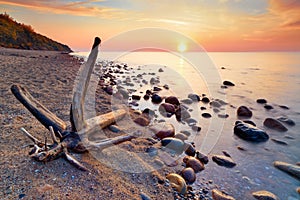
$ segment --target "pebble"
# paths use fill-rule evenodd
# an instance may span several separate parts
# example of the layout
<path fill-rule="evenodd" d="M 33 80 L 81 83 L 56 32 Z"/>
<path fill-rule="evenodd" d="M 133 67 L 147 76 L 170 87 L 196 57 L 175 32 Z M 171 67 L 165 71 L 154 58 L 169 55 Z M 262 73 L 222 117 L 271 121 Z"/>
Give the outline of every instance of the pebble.
<path fill-rule="evenodd" d="M 228 118 L 230 116 L 227 114 L 218 114 L 218 117 L 221 118 Z"/>
<path fill-rule="evenodd" d="M 234 200 L 236 199 L 224 193 L 223 192 L 216 189 L 213 189 L 212 192 L 212 196 L 213 200 Z"/>
<path fill-rule="evenodd" d="M 186 144 L 185 147 L 185 154 L 189 156 L 195 156 L 196 152 L 195 148 L 190 144 Z"/>
<path fill-rule="evenodd" d="M 151 199 L 148 195 L 144 193 L 140 193 L 141 200 L 151 200 Z"/>
<path fill-rule="evenodd" d="M 189 98 L 193 101 L 196 102 L 200 101 L 200 99 L 199 95 L 195 94 L 189 94 L 188 97 Z"/>
<path fill-rule="evenodd" d="M 281 117 L 277 118 L 277 120 L 290 126 L 295 126 L 295 122 L 292 120 L 286 117 Z"/>
<path fill-rule="evenodd" d="M 188 131 L 184 130 L 183 130 L 179 132 L 182 133 L 188 137 L 192 134 Z"/>
<path fill-rule="evenodd" d="M 186 182 L 186 183 L 190 184 L 194 183 L 196 179 L 196 175 L 193 169 L 189 167 L 188 168 L 184 168 L 181 172 L 182 177 L 183 177 Z"/>
<path fill-rule="evenodd" d="M 193 103 L 193 100 L 192 100 L 188 98 L 189 99 L 185 99 L 181 100 L 181 103 L 188 104 L 189 105 Z"/>
<path fill-rule="evenodd" d="M 137 95 L 132 95 L 132 99 L 135 100 L 140 100 L 141 98 L 141 96 Z"/>
<path fill-rule="evenodd" d="M 120 132 L 120 128 L 116 125 L 111 125 L 107 128 L 109 128 L 109 130 L 115 133 L 116 133 Z"/>
<path fill-rule="evenodd" d="M 170 137 L 168 137 L 161 140 L 162 147 L 163 146 L 164 146 L 177 152 L 183 152 L 184 148 L 185 145 L 183 141 L 179 139 Z"/>
<path fill-rule="evenodd" d="M 230 157 L 221 155 L 213 155 L 212 158 L 213 161 L 219 165 L 222 166 L 229 168 L 231 168 L 235 166 L 236 166 L 236 164 Z"/>
<path fill-rule="evenodd" d="M 267 100 L 263 99 L 257 99 L 256 102 L 260 104 L 266 104 L 267 102 Z"/>
<path fill-rule="evenodd" d="M 275 167 L 295 177 L 299 179 L 300 181 L 300 166 L 291 164 L 284 162 L 278 161 L 276 161 L 273 163 Z"/>
<path fill-rule="evenodd" d="M 274 109 L 273 106 L 267 104 L 263 106 L 265 107 L 264 108 L 268 110 Z"/>
<path fill-rule="evenodd" d="M 197 159 L 193 157 L 189 157 L 186 163 L 187 168 L 188 167 L 191 167 L 195 172 L 196 173 L 197 173 L 205 169 L 204 165 Z"/>
<path fill-rule="evenodd" d="M 151 101 L 155 104 L 158 104 L 162 102 L 162 98 L 157 94 L 153 94 L 151 97 Z"/>
<path fill-rule="evenodd" d="M 168 117 L 168 113 L 172 115 L 175 114 L 175 106 L 173 104 L 167 103 L 162 103 L 161 105 L 160 103 L 159 110 L 160 114 L 166 117 L 167 115 Z"/>
<path fill-rule="evenodd" d="M 201 131 L 201 127 L 199 126 L 194 125 L 191 127 L 193 131 L 200 132 Z"/>
<path fill-rule="evenodd" d="M 134 122 L 139 125 L 142 126 L 148 126 L 150 124 L 150 120 L 144 117 L 139 117 L 135 119 L 134 118 Z"/>
<path fill-rule="evenodd" d="M 268 134 L 264 131 L 250 124 L 245 123 L 240 121 L 236 121 L 234 128 L 234 134 L 238 136 L 238 137 L 247 141 L 258 142 L 264 142 L 268 140 L 269 138 Z"/>
<path fill-rule="evenodd" d="M 200 100 L 205 103 L 209 103 L 210 101 L 211 100 L 207 97 L 204 97 Z"/>
<path fill-rule="evenodd" d="M 271 129 L 272 129 L 282 132 L 286 132 L 288 130 L 282 123 L 275 119 L 271 118 L 266 118 L 263 123 L 264 125 L 265 126 Z"/>
<path fill-rule="evenodd" d="M 261 191 L 254 192 L 252 193 L 253 197 L 254 197 L 259 200 L 279 200 L 279 198 L 277 196 L 270 192 L 265 190 L 261 190 Z"/>
<path fill-rule="evenodd" d="M 240 106 L 237 110 L 237 115 L 240 117 L 244 117 L 251 118 L 252 116 L 252 112 L 248 107 L 244 106 Z"/>
<path fill-rule="evenodd" d="M 177 97 L 173 96 L 170 96 L 166 98 L 165 101 L 167 103 L 168 103 L 178 106 L 180 105 L 180 103 Z"/>
<path fill-rule="evenodd" d="M 177 133 L 174 137 L 179 139 L 183 141 L 187 140 L 188 138 L 188 136 L 182 133 Z"/>
<path fill-rule="evenodd" d="M 207 118 L 211 118 L 212 117 L 210 113 L 202 113 L 202 117 Z"/>
<path fill-rule="evenodd" d="M 225 80 L 224 82 L 223 80 L 223 85 L 230 86 L 235 86 L 235 84 L 230 81 Z"/>
<path fill-rule="evenodd" d="M 219 102 L 214 100 L 215 101 L 211 101 L 210 104 L 213 108 L 214 107 L 220 108 L 222 106 Z"/>
<path fill-rule="evenodd" d="M 187 186 L 185 181 L 180 175 L 173 173 L 169 174 L 165 177 L 169 180 L 172 187 L 173 188 L 177 190 L 177 192 L 182 193 L 180 194 L 185 194 L 187 190 Z"/>
<path fill-rule="evenodd" d="M 169 137 L 174 137 L 175 133 L 175 129 L 173 125 L 169 123 L 167 123 L 161 122 L 163 123 L 158 123 L 150 127 L 150 131 L 151 130 L 154 132 L 155 136 L 161 139 L 163 139 Z"/>
<path fill-rule="evenodd" d="M 209 161 L 208 156 L 198 151 L 196 153 L 196 158 L 202 162 L 202 163 L 207 164 Z"/>

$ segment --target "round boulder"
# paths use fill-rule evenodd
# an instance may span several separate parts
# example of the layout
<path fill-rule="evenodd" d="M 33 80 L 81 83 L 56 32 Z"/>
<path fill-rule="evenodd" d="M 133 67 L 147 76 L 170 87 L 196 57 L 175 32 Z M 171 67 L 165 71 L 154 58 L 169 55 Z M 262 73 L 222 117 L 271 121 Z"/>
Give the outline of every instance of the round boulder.
<path fill-rule="evenodd" d="M 237 110 L 237 115 L 240 117 L 251 118 L 252 116 L 252 112 L 248 107 L 244 106 L 240 106 Z"/>

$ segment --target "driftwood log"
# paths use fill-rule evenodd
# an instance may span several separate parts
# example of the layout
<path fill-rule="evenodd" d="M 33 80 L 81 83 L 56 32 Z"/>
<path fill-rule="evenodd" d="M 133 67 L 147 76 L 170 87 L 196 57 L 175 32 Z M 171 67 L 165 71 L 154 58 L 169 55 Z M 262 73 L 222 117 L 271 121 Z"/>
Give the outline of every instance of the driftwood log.
<path fill-rule="evenodd" d="M 49 130 L 52 141 L 51 145 L 45 142 L 47 141 L 40 141 L 23 128 L 21 130 L 33 143 L 31 151 L 29 153 L 33 159 L 43 162 L 51 161 L 62 156 L 73 165 L 82 170 L 88 170 L 83 165 L 68 153 L 70 151 L 80 153 L 93 149 L 102 150 L 116 144 L 130 140 L 135 137 L 131 135 L 123 135 L 113 138 L 104 139 L 96 142 L 92 141 L 89 141 L 88 136 L 101 128 L 104 128 L 125 116 L 126 112 L 126 109 L 121 109 L 88 119 L 84 119 L 84 104 L 88 87 L 89 85 L 91 75 L 97 58 L 99 46 L 101 42 L 100 38 L 96 37 L 90 54 L 87 61 L 79 73 L 79 78 L 75 90 L 72 101 L 70 113 L 71 130 L 67 130 L 67 126 L 65 122 L 50 111 L 33 97 L 28 91 L 27 89 L 20 85 L 12 85 L 11 90 L 14 95 L 35 117 L 39 122 Z"/>

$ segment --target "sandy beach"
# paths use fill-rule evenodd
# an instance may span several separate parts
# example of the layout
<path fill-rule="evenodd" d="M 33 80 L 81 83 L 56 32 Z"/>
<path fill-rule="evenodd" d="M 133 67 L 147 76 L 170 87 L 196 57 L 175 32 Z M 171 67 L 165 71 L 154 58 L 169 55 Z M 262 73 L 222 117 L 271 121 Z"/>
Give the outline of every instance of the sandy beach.
<path fill-rule="evenodd" d="M 1 82 L 0 86 L 1 96 L 0 114 L 1 124 L 1 151 L 0 149 L 1 159 L 0 167 L 1 175 L 1 180 L 0 184 L 1 192 L 1 199 L 104 199 L 141 199 L 141 194 L 144 194 L 151 198 L 164 199 L 172 199 L 172 189 L 157 182 L 163 175 L 162 171 L 142 174 L 135 174 L 118 171 L 108 167 L 104 164 L 99 162 L 88 153 L 82 154 L 73 154 L 77 159 L 84 163 L 84 165 L 90 169 L 90 172 L 83 172 L 72 166 L 62 158 L 46 163 L 40 163 L 33 160 L 28 156 L 29 148 L 23 147 L 30 144 L 30 140 L 21 133 L 20 128 L 23 127 L 39 139 L 43 139 L 45 133 L 49 133 L 15 98 L 10 91 L 11 85 L 16 83 L 24 85 L 33 95 L 37 99 L 53 112 L 59 117 L 67 122 L 69 121 L 69 109 L 71 101 L 73 85 L 75 77 L 80 66 L 79 60 L 66 54 L 58 52 L 18 50 L 1 48 L 0 53 L 1 66 L 0 69 Z M 102 91 L 102 98 L 108 98 L 107 94 Z M 105 106 L 99 106 L 104 110 L 98 112 L 106 112 Z"/>

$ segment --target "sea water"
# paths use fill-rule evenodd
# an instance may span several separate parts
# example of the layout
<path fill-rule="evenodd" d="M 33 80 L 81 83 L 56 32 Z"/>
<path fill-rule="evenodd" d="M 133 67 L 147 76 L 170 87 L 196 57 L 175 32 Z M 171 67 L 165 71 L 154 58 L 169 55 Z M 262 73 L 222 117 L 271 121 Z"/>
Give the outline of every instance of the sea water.
<path fill-rule="evenodd" d="M 258 190 L 269 190 L 284 200 L 290 197 L 300 197 L 295 190 L 299 183 L 296 179 L 274 168 L 272 163 L 277 160 L 293 163 L 300 161 L 300 136 L 299 132 L 300 116 L 300 102 L 299 98 L 300 90 L 300 52 L 241 52 L 237 53 L 223 52 L 213 53 L 197 52 L 185 53 L 155 52 L 131 52 L 127 53 L 117 52 L 99 52 L 98 61 L 109 60 L 122 63 L 126 63 L 137 73 L 153 73 L 160 78 L 160 86 L 167 84 L 170 88 L 169 95 L 174 95 L 182 99 L 187 98 L 188 94 L 195 93 L 200 95 L 204 94 L 211 99 L 221 99 L 229 104 L 220 112 L 230 115 L 227 119 L 219 119 L 214 111 L 208 108 L 205 112 L 212 114 L 212 119 L 205 119 L 201 117 L 200 106 L 210 107 L 201 103 L 192 105 L 193 116 L 202 128 L 201 133 L 192 138 L 197 148 L 209 154 L 222 154 L 223 150 L 227 151 L 238 165 L 232 169 L 221 167 L 210 161 L 205 170 L 198 176 L 206 180 L 212 180 L 223 189 L 237 198 L 251 198 L 251 192 Z M 248 106 L 253 112 L 251 120 L 255 122 L 259 128 L 265 129 L 271 138 L 283 140 L 289 145 L 280 145 L 270 140 L 264 143 L 255 144 L 244 141 L 234 136 L 233 131 L 234 122 L 238 119 L 236 115 L 236 108 L 242 105 Z M 263 127 L 263 120 L 268 117 L 276 118 L 280 116 L 284 116 L 294 120 L 297 126 L 289 127 L 287 133 L 280 133 Z M 267 111 L 262 105 L 255 103 L 258 98 L 264 98 L 275 108 Z M 221 87 L 224 79 L 232 82 L 236 85 L 225 89 Z M 137 85 L 137 90 L 142 92 L 152 87 L 151 85 L 141 86 Z M 197 179 L 195 187 L 201 189 L 204 185 Z M 76 56 L 82 56 L 86 58 L 87 53 L 75 53 Z M 248 151 L 238 151 L 237 146 L 244 147 Z M 140 106 L 145 107 L 151 105 L 142 101 Z M 281 105 L 286 106 L 290 109 L 281 109 Z M 160 74 L 159 69 L 163 70 Z M 184 127 L 175 127 L 179 129 Z"/>

